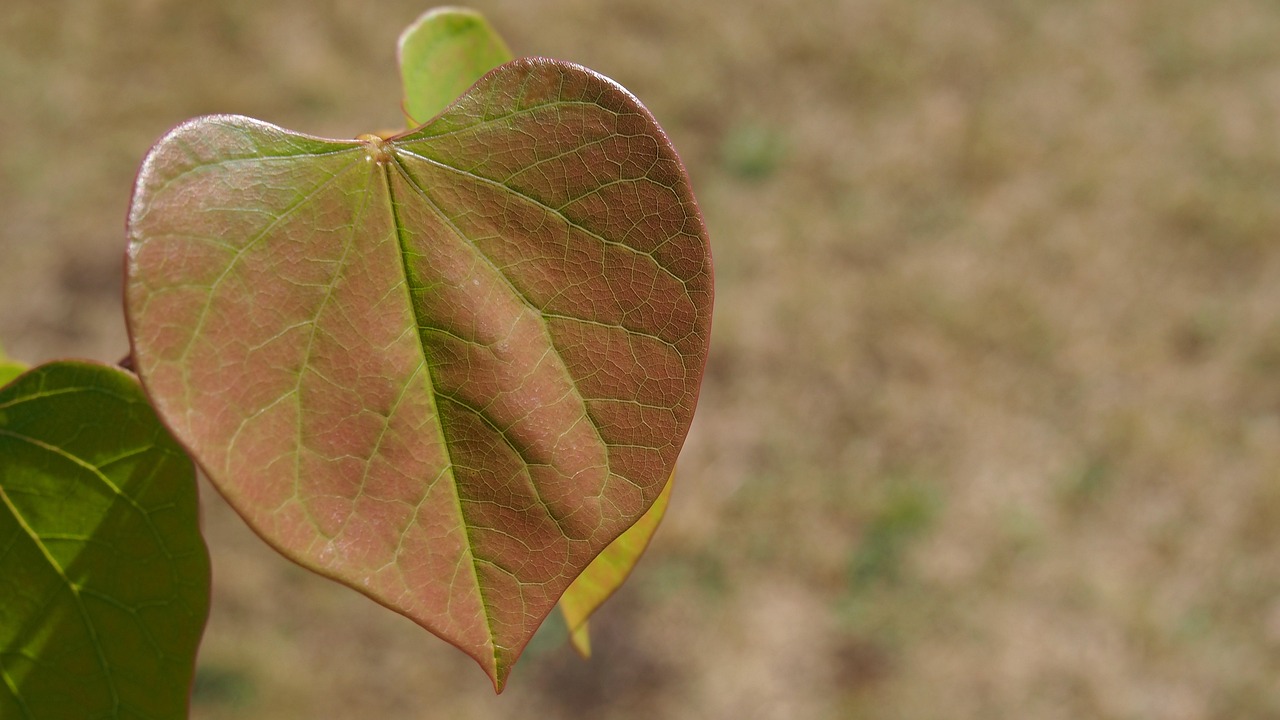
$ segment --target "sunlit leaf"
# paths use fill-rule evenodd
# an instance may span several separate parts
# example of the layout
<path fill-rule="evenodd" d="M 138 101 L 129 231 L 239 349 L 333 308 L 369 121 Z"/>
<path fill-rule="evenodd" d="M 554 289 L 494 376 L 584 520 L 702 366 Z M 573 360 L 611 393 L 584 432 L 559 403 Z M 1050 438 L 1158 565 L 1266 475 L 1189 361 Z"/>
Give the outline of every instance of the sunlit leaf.
<path fill-rule="evenodd" d="M 399 61 L 404 93 L 403 108 L 410 127 L 415 127 L 436 116 L 488 72 L 514 58 L 505 43 L 482 15 L 474 11 L 460 8 L 437 8 L 426 13 L 404 31 L 399 39 Z"/>
<path fill-rule="evenodd" d="M 10 358 L 6 355 L 2 346 L 0 346 L 0 386 L 3 386 L 18 376 L 27 369 L 26 365 Z"/>
<path fill-rule="evenodd" d="M 569 640 L 573 648 L 582 658 L 587 659 L 591 657 L 591 645 L 589 627 L 589 620 L 584 619 L 576 627 L 570 630 L 569 635 Z M 563 613 L 565 607 L 563 603 L 560 606 Z"/>
<path fill-rule="evenodd" d="M 0 674 L 6 687 L 0 689 L 0 718 L 184 718 L 186 714 L 197 646 L 209 608 L 209 561 L 200 532 L 193 465 L 156 419 L 135 380 L 119 370 L 86 363 L 58 362 L 31 370 L 0 390 Z"/>
<path fill-rule="evenodd" d="M 587 620 L 624 582 L 645 550 L 665 514 L 674 480 L 673 473 L 657 499 L 645 514 L 631 527 L 606 548 L 569 587 L 562 597 L 559 604 L 569 630 L 572 644 L 582 657 L 590 657 L 590 646 Z"/>
<path fill-rule="evenodd" d="M 162 140 L 144 162 L 131 212 L 127 313 L 138 371 L 162 417 L 248 523 L 281 552 L 398 610 L 474 657 L 501 689 L 512 664 L 559 596 L 592 559 L 647 510 L 665 486 L 692 418 L 709 342 L 712 284 L 709 244 L 684 171 L 666 136 L 639 102 L 617 84 L 584 68 L 556 61 L 525 59 L 500 67 L 428 125 L 398 138 L 339 141 L 302 136 L 247 118 L 222 116 L 191 120 Z"/>

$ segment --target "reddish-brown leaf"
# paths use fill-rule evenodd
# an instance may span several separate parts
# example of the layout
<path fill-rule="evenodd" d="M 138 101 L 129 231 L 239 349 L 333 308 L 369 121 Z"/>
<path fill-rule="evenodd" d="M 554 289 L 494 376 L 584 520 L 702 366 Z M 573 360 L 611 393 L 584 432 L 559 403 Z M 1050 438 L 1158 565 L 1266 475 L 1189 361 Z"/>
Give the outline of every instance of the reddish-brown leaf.
<path fill-rule="evenodd" d="M 404 136 L 337 141 L 299 135 L 248 118 L 217 116 L 190 121 L 159 142 L 143 165 L 131 210 L 127 312 L 138 371 L 161 416 L 247 522 L 280 552 L 399 611 L 476 658 L 500 690 L 515 659 L 571 580 L 654 502 L 670 474 L 693 415 L 709 340 L 713 282 L 708 242 L 685 172 L 665 135 L 644 107 L 620 86 L 590 70 L 558 61 L 524 59 L 499 67 L 435 120 Z"/>

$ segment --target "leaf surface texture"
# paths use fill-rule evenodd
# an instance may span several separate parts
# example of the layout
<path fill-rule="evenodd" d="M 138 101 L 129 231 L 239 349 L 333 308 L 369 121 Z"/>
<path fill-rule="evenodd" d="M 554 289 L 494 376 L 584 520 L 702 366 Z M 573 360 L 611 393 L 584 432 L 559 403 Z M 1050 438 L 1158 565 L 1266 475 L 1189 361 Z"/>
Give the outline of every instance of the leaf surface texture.
<path fill-rule="evenodd" d="M 396 138 L 337 141 L 304 136 L 244 117 L 216 116 L 189 121 L 162 140 L 143 164 L 131 213 L 127 313 L 138 371 L 163 419 L 249 524 L 282 553 L 403 613 L 474 657 L 501 689 L 512 663 L 571 580 L 652 505 L 668 479 L 692 418 L 709 341 L 713 281 L 707 235 L 682 166 L 665 135 L 642 104 L 614 82 L 574 64 L 527 58 L 497 68 L 429 124 Z"/>
<path fill-rule="evenodd" d="M 194 466 L 158 421 L 133 378 L 115 369 L 86 363 L 62 362 L 36 367 L 0 390 L 0 676 L 0 718 L 172 719 L 186 717 L 197 646 L 209 611 L 209 560 L 200 532 Z"/>

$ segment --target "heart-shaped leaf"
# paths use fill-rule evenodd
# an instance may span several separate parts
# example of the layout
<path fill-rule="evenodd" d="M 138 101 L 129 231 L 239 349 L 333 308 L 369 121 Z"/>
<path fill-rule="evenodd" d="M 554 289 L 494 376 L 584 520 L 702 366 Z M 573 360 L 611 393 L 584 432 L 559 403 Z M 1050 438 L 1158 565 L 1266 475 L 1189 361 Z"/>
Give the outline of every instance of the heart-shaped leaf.
<path fill-rule="evenodd" d="M 591 655 L 588 625 L 588 619 L 624 582 L 647 547 L 665 514 L 674 480 L 674 473 L 657 499 L 639 520 L 613 542 L 578 576 L 561 597 L 559 605 L 570 634 L 570 640 L 576 651 L 585 658 Z"/>
<path fill-rule="evenodd" d="M 489 71 L 514 59 L 505 43 L 480 13 L 466 9 L 445 7 L 428 11 L 402 33 L 398 47 L 399 64 L 404 90 L 403 109 L 411 128 L 437 115 Z"/>
<path fill-rule="evenodd" d="M 709 341 L 712 281 L 708 240 L 683 168 L 665 135 L 645 108 L 619 85 L 585 68 L 557 61 L 527 58 L 499 67 L 428 125 L 394 139 L 325 140 L 296 134 L 247 118 L 220 116 L 190 121 L 159 142 L 143 165 L 131 211 L 127 313 L 137 368 L 159 413 L 247 522 L 282 553 L 399 611 L 476 658 L 500 691 L 513 662 L 571 580 L 653 504 L 669 476 L 692 418 Z"/>
<path fill-rule="evenodd" d="M 134 379 L 112 367 L 61 361 L 31 370 L 0 390 L 0 672 L 6 687 L 0 690 L 0 718 L 183 718 L 186 714 L 197 647 L 209 608 L 209 562 L 200 531 L 193 465 L 157 420 Z"/>

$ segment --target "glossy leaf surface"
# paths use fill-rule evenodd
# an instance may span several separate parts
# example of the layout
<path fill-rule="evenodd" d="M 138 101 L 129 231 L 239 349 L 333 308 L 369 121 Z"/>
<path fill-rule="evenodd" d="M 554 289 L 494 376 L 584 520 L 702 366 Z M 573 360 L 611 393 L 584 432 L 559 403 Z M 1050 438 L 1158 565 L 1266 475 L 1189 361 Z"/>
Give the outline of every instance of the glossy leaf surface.
<path fill-rule="evenodd" d="M 127 313 L 138 372 L 162 417 L 247 522 L 284 554 L 403 613 L 473 656 L 501 689 L 512 663 L 571 580 L 653 504 L 669 476 L 692 418 L 709 341 L 712 283 L 708 241 L 683 168 L 665 136 L 645 108 L 620 86 L 584 68 L 550 60 L 520 60 L 498 68 L 430 124 L 397 138 L 335 141 L 299 135 L 250 119 L 222 115 L 183 124 L 153 148 L 140 174 L 131 213 Z"/>
<path fill-rule="evenodd" d="M 133 377 L 113 368 L 85 363 L 59 362 L 36 368 L 0 390 L 0 675 L 0 718 L 185 718 L 196 650 L 208 612 L 210 563 L 200 534 L 193 464 L 159 423 Z"/>
<path fill-rule="evenodd" d="M 571 643 L 581 656 L 590 657 L 588 619 L 622 584 L 630 574 L 652 538 L 665 514 L 674 480 L 673 473 L 655 502 L 636 523 L 608 546 L 566 590 L 559 604 L 569 630 Z"/>
<path fill-rule="evenodd" d="M 510 50 L 484 17 L 475 11 L 458 8 L 438 8 L 427 12 L 403 32 L 399 41 L 399 62 L 404 92 L 403 108 L 410 127 L 415 127 L 437 115 L 488 72 L 513 59 Z"/>

